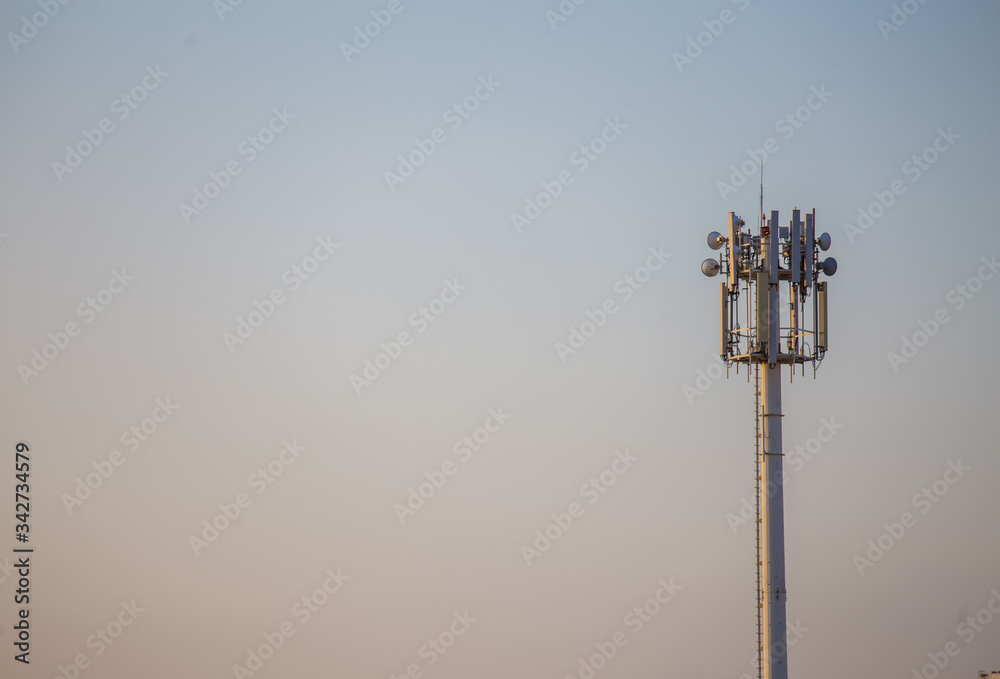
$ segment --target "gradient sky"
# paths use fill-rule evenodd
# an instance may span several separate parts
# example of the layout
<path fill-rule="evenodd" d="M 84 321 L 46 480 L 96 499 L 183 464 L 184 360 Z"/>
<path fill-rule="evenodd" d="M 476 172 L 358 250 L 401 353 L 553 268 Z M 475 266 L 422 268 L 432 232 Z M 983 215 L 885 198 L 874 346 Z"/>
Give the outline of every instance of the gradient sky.
<path fill-rule="evenodd" d="M 622 629 L 628 639 L 597 677 L 740 679 L 755 653 L 754 530 L 727 521 L 753 493 L 753 396 L 744 371 L 685 395 L 717 362 L 717 284 L 699 273 L 707 232 L 724 228 L 730 210 L 755 223 L 759 174 L 724 198 L 717 185 L 773 137 L 765 171 L 765 210 L 815 209 L 841 268 L 830 284 L 831 348 L 818 373 L 783 384 L 785 453 L 815 437 L 825 419 L 843 427 L 792 475 L 785 493 L 789 620 L 805 631 L 790 650 L 791 677 L 912 677 L 951 641 L 960 649 L 940 675 L 966 678 L 1000 666 L 1000 621 L 969 637 L 963 621 L 986 608 L 1000 585 L 996 336 L 1000 333 L 1000 278 L 987 281 L 959 307 L 954 292 L 1000 252 L 994 217 L 1000 134 L 996 1 L 926 2 L 890 33 L 893 3 L 586 1 L 552 28 L 559 2 L 468 3 L 400 0 L 399 14 L 348 61 L 341 46 L 391 3 L 246 1 L 220 14 L 221 2 L 68 2 L 26 41 L 12 40 L 41 5 L 19 0 L 0 8 L 3 232 L 0 242 L 0 316 L 5 319 L 1 496 L 13 506 L 15 443 L 28 441 L 31 452 L 32 640 L 30 668 L 13 661 L 14 578 L 0 571 L 0 674 L 46 679 L 85 654 L 83 677 L 225 677 L 286 620 L 297 630 L 254 677 L 391 677 L 415 664 L 427 679 L 579 676 L 580 661 Z M 608 298 L 619 309 L 578 352 L 562 362 L 555 346 Z M 575 501 L 583 515 L 530 566 L 521 549 Z M 189 540 L 242 492 L 251 500 L 237 519 L 196 556 Z M 359 395 L 350 381 L 404 330 L 413 342 Z M 393 507 L 446 463 L 454 474 L 403 524 Z M 477 620 L 433 666 L 419 650 L 466 610 Z M 86 642 L 134 599 L 146 611 L 100 654 Z M 862 574 L 854 561 L 908 510 L 917 522 Z M 565 171 L 572 180 L 533 223 L 519 232 L 511 218 Z M 637 459 L 593 505 L 579 491 L 626 449 Z M 239 171 L 200 214 L 185 221 L 179 207 L 233 162 Z M 134 452 L 121 438 L 167 397 L 179 407 Z M 339 568 L 350 580 L 305 622 L 291 611 Z M 122 463 L 71 514 L 65 498 L 116 449 Z M 284 301 L 241 345 L 224 339 L 275 289 Z M 435 150 L 404 182 L 390 189 L 384 176 L 441 128 Z M 650 247 L 672 255 L 626 302 L 615 286 L 648 260 Z M 888 359 L 941 309 L 949 321 L 904 365 Z M 410 318 L 456 279 L 465 289 L 424 332 Z M 638 632 L 625 619 L 671 580 L 682 589 Z M 467 461 L 454 445 L 486 422 L 491 408 L 510 417 Z M 861 235 L 848 226 L 897 180 L 904 190 Z M 24 372 L 37 352 L 74 321 L 80 330 L 35 376 Z M 106 119 L 113 127 L 71 173 L 54 168 Z M 251 160 L 243 145 L 273 120 L 275 108 L 294 116 Z M 913 501 L 958 461 L 969 469 L 932 505 Z M 585 169 L 574 152 L 602 134 L 609 119 L 624 128 Z M 269 486 L 255 485 L 288 441 L 304 449 Z M 85 307 L 122 269 L 134 279 L 98 313 Z M 491 80 L 495 84 L 456 129 L 444 114 Z M 306 279 L 293 273 L 317 248 L 319 238 L 339 245 Z M 953 136 L 919 175 L 907 163 L 935 144 L 941 130 Z M 777 123 L 808 103 L 814 90 L 826 93 L 796 128 Z M 0 565 L 12 553 L 15 519 L 0 521 Z M 678 69 L 676 56 L 714 26 L 697 58 Z M 122 120 L 121 94 L 146 95 Z"/>

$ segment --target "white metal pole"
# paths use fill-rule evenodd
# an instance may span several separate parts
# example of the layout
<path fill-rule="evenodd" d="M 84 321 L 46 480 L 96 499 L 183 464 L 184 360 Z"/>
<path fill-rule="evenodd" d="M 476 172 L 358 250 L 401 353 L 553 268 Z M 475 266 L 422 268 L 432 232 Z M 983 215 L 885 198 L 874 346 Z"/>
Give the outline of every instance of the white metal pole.
<path fill-rule="evenodd" d="M 766 323 L 765 328 L 758 327 L 758 332 L 764 331 L 768 358 L 761 367 L 763 374 L 762 387 L 761 431 L 763 438 L 763 482 L 761 486 L 761 513 L 763 544 L 763 567 L 761 571 L 763 612 L 763 679 L 787 679 L 787 658 L 783 512 L 781 400 L 781 364 L 776 361 L 780 341 L 781 309 L 779 296 L 778 255 L 779 228 L 777 212 L 772 212 L 769 233 L 762 238 L 763 268 L 769 274 L 759 276 L 757 281 L 759 314 L 758 323 Z"/>
<path fill-rule="evenodd" d="M 764 564 L 762 569 L 764 614 L 764 679 L 787 679 L 786 605 L 783 512 L 781 398 L 781 368 L 779 363 L 768 366 L 763 366 L 763 396 L 762 423 L 764 462 L 764 481 L 762 485 L 762 515 Z M 777 298 L 777 290 L 771 289 L 768 294 Z M 777 309 L 777 299 L 771 308 Z"/>

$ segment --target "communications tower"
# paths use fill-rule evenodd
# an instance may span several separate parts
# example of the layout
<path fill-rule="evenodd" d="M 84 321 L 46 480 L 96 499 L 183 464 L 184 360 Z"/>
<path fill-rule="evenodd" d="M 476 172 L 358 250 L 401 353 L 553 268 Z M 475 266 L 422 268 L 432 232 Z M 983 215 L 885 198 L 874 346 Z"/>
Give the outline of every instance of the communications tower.
<path fill-rule="evenodd" d="M 743 219 L 731 212 L 726 236 L 714 231 L 708 235 L 708 246 L 721 252 L 720 259 L 706 259 L 701 266 L 703 274 L 712 278 L 721 272 L 726 278 L 720 284 L 720 356 L 727 366 L 746 364 L 752 374 L 756 400 L 756 441 L 757 532 L 758 672 L 761 679 L 788 679 L 782 471 L 781 378 L 784 365 L 790 377 L 811 362 L 814 374 L 828 349 L 827 282 L 818 280 L 820 275 L 833 276 L 838 264 L 832 257 L 820 260 L 820 252 L 828 250 L 832 241 L 828 233 L 815 236 L 815 209 L 802 221 L 799 209 L 794 209 L 788 226 L 779 226 L 778 210 L 761 216 L 758 236 L 749 232 Z"/>

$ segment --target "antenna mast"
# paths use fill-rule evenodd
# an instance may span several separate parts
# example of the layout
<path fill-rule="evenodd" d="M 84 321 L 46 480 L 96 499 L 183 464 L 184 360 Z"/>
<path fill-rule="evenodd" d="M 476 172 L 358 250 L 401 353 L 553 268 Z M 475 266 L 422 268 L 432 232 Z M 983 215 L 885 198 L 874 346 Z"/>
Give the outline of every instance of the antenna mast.
<path fill-rule="evenodd" d="M 758 236 L 743 231 L 746 222 L 734 213 L 729 213 L 728 233 L 710 232 L 707 244 L 714 250 L 722 250 L 720 259 L 707 259 L 701 264 L 702 272 L 709 277 L 723 273 L 726 279 L 720 282 L 720 356 L 727 366 L 743 364 L 753 365 L 756 407 L 756 466 L 757 503 L 758 643 L 759 675 L 764 679 L 788 679 L 787 660 L 786 607 L 782 477 L 781 368 L 787 364 L 791 378 L 799 364 L 812 363 L 815 371 L 828 349 L 827 282 L 818 280 L 821 273 L 832 277 L 838 268 L 834 258 L 819 259 L 819 253 L 830 248 L 831 238 L 826 232 L 815 238 L 815 210 L 806 214 L 804 224 L 796 207 L 788 227 L 779 226 L 779 211 L 772 211 L 768 220 L 763 211 L 763 169 L 761 164 L 761 216 Z M 787 285 L 790 303 L 784 320 L 778 291 L 782 283 Z M 741 324 L 739 294 L 748 294 L 747 319 Z M 812 324 L 805 323 L 806 300 L 812 291 Z"/>

